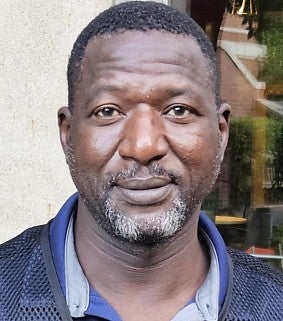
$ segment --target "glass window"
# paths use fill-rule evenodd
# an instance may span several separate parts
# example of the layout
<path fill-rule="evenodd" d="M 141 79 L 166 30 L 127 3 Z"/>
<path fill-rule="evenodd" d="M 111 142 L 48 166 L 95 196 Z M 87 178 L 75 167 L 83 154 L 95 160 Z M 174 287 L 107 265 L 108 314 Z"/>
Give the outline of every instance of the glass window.
<path fill-rule="evenodd" d="M 186 1 L 187 10 L 206 32 L 213 43 L 217 52 L 221 74 L 221 96 L 223 101 L 229 103 L 232 108 L 229 143 L 220 175 L 215 188 L 203 204 L 203 208 L 214 220 L 227 244 L 233 247 L 241 249 L 266 260 L 277 268 L 283 268 L 283 1 L 275 0 L 271 2 L 263 0 L 235 0 L 214 2 L 207 0 L 192 0 Z"/>

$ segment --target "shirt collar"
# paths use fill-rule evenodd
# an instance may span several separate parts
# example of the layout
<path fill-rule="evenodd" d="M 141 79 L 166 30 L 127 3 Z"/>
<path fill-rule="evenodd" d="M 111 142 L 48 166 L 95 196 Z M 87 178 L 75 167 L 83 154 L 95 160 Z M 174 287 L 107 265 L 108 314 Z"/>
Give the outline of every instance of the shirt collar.
<path fill-rule="evenodd" d="M 80 266 L 76 253 L 74 245 L 72 212 L 76 209 L 77 199 L 77 195 L 73 195 L 64 205 L 51 225 L 50 232 L 50 240 L 56 271 L 62 288 L 72 317 L 82 317 L 87 310 L 94 310 L 89 308 L 90 289 L 89 284 Z M 224 301 L 227 289 L 228 281 L 228 259 L 225 245 L 216 227 L 205 214 L 201 213 L 199 224 L 200 233 L 207 244 L 210 251 L 211 262 L 209 272 L 205 281 L 198 291 L 194 302 L 188 305 L 178 313 L 172 321 L 176 321 L 187 320 L 189 316 L 195 315 L 196 321 L 201 320 L 217 320 L 219 310 Z M 108 302 L 104 301 L 105 305 Z"/>
<path fill-rule="evenodd" d="M 69 222 L 66 236 L 65 249 L 65 264 L 64 262 L 65 270 L 65 285 L 66 301 L 70 311 L 71 317 L 82 317 L 87 309 L 89 305 L 89 289 L 90 291 L 89 283 L 86 278 L 79 263 L 75 250 L 73 230 L 73 215 Z"/>

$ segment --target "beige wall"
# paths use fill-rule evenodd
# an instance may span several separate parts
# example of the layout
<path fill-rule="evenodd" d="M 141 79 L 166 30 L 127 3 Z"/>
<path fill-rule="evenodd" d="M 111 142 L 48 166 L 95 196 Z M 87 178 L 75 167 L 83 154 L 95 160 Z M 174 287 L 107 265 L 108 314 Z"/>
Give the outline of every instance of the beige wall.
<path fill-rule="evenodd" d="M 123 2 L 119 0 L 32 0 L 25 1 L 18 0 L 0 0 L 0 53 L 1 57 L 0 78 L 0 120 L 1 124 L 0 139 L 0 243 L 18 234 L 27 227 L 44 223 L 54 216 L 65 200 L 75 190 L 69 174 L 59 142 L 56 113 L 59 107 L 67 104 L 66 66 L 71 48 L 79 32 L 99 13 L 113 4 Z M 168 4 L 170 0 L 158 0 L 162 2 Z"/>
<path fill-rule="evenodd" d="M 56 114 L 58 108 L 67 103 L 66 67 L 68 56 L 75 38 L 84 26 L 97 14 L 112 4 L 112 0 L 58 0 L 31 0 L 27 1 L 17 0 L 0 0 L 0 23 L 1 27 L 0 42 L 1 61 L 0 76 L 0 103 L 1 107 L 0 118 L 1 125 L 0 138 L 0 242 L 4 241 L 30 226 L 48 221 L 57 211 L 66 198 L 75 190 L 71 181 L 60 145 L 58 136 Z"/>

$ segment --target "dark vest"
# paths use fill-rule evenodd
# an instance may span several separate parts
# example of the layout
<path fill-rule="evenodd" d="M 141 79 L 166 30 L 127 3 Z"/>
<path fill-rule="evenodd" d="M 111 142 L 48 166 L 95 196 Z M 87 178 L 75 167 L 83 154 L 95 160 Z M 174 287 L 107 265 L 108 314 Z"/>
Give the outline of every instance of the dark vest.
<path fill-rule="evenodd" d="M 57 278 L 49 245 L 48 236 L 48 225 L 30 228 L 20 235 L 0 246 L 0 321 L 72 321 L 62 292 Z M 219 321 L 283 321 L 283 273 L 277 271 L 260 261 L 240 251 L 228 249 L 231 263 L 229 289 L 224 305 L 220 314 Z M 89 320 L 96 320 L 96 318 L 90 318 Z"/>

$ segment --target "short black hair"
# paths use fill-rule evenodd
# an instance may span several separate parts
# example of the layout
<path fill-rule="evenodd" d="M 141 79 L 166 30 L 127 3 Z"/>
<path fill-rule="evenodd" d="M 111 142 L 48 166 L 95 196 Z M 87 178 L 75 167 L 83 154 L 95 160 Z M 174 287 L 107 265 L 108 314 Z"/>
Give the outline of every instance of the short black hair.
<path fill-rule="evenodd" d="M 68 81 L 68 104 L 71 111 L 74 109 L 74 97 L 76 86 L 80 80 L 81 65 L 84 57 L 86 47 L 90 40 L 96 37 L 109 34 L 113 34 L 125 31 L 142 31 L 157 30 L 166 31 L 170 33 L 177 34 L 187 35 L 194 38 L 199 45 L 202 52 L 207 59 L 211 69 L 214 86 L 216 107 L 220 106 L 220 88 L 219 73 L 217 68 L 216 57 L 213 47 L 203 31 L 192 18 L 187 15 L 180 12 L 174 8 L 163 4 L 151 1 L 133 1 L 119 4 L 111 7 L 100 14 L 88 24 L 86 28 L 82 31 L 75 42 L 69 59 L 67 75 Z"/>

